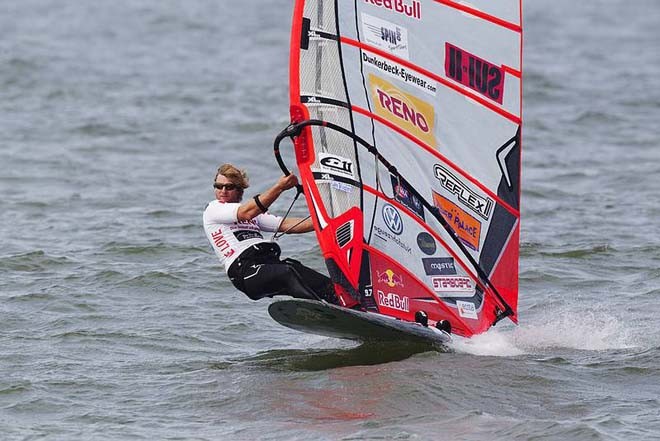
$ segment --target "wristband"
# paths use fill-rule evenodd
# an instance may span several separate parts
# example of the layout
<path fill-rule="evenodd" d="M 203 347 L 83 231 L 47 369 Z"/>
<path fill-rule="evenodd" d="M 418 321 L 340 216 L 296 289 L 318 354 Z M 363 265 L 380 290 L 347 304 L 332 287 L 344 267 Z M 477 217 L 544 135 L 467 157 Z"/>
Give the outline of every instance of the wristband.
<path fill-rule="evenodd" d="M 257 206 L 260 210 L 262 213 L 266 213 L 267 209 L 267 207 L 263 205 L 259 199 L 259 195 L 261 194 L 258 194 L 253 197 L 253 198 Z"/>

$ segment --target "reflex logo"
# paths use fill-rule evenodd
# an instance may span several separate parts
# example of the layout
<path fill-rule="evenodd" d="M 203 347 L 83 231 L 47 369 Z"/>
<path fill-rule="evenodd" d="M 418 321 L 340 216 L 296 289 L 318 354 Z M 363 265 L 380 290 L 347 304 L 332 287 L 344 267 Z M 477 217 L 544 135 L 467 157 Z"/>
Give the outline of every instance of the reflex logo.
<path fill-rule="evenodd" d="M 400 0 L 365 0 L 366 3 L 390 10 L 416 19 L 421 20 L 421 2 L 417 0 L 408 1 Z"/>
<path fill-rule="evenodd" d="M 414 96 L 402 91 L 387 81 L 370 73 L 369 77 L 375 113 L 433 147 L 437 146 L 434 134 L 434 125 L 435 113 L 432 105 Z"/>
<path fill-rule="evenodd" d="M 493 200 L 489 198 L 481 196 L 472 190 L 463 182 L 456 177 L 440 164 L 434 165 L 434 175 L 441 183 L 443 188 L 449 192 L 456 195 L 462 203 L 485 220 L 489 220 L 493 205 Z"/>
<path fill-rule="evenodd" d="M 465 86 L 502 105 L 503 100 L 504 84 L 504 69 L 457 47 L 447 42 L 445 45 L 445 72 L 446 76 Z"/>
<path fill-rule="evenodd" d="M 393 234 L 400 235 L 403 231 L 403 221 L 397 209 L 393 206 L 389 204 L 385 204 L 382 210 L 382 216 L 385 223 L 388 228 Z"/>

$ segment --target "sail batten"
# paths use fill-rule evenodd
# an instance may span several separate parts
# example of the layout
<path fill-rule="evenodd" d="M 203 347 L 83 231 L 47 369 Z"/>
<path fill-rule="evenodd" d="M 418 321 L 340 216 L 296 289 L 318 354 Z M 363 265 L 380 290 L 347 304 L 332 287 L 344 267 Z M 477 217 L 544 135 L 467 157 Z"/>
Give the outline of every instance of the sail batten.
<path fill-rule="evenodd" d="M 517 322 L 519 230 L 520 226 L 520 127 L 522 120 L 521 0 L 476 0 L 328 1 L 296 0 L 292 30 L 290 84 L 291 117 L 302 129 L 295 141 L 297 163 L 321 248 L 332 278 L 368 310 L 413 322 L 417 311 L 427 312 L 430 324 L 448 319 L 457 334 L 468 336 L 483 332 L 506 315 Z"/>

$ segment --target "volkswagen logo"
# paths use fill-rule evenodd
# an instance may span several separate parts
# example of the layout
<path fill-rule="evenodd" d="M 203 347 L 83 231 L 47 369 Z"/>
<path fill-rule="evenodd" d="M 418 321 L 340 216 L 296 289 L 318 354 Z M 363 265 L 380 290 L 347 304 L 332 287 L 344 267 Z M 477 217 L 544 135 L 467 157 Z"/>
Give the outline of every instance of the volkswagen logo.
<path fill-rule="evenodd" d="M 382 210 L 383 219 L 386 225 L 394 234 L 399 235 L 403 232 L 403 222 L 401 217 L 397 209 L 393 206 L 389 204 L 385 204 Z"/>

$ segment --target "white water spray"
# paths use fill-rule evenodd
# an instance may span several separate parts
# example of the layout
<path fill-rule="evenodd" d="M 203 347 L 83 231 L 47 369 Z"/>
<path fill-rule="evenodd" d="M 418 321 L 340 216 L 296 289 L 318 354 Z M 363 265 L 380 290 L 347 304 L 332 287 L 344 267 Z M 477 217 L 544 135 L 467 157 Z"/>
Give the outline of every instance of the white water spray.
<path fill-rule="evenodd" d="M 550 314 L 533 317 L 530 322 L 523 321 L 520 327 L 511 329 L 494 329 L 470 339 L 455 337 L 450 347 L 457 352 L 483 356 L 500 356 L 509 357 L 531 353 L 544 352 L 550 349 L 567 349 L 593 351 L 630 348 L 636 346 L 630 329 L 626 327 L 623 321 L 604 310 L 594 310 L 588 311 L 568 309 L 561 311 L 554 311 Z"/>

